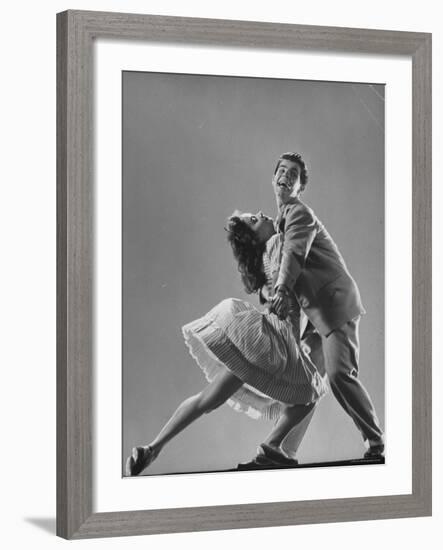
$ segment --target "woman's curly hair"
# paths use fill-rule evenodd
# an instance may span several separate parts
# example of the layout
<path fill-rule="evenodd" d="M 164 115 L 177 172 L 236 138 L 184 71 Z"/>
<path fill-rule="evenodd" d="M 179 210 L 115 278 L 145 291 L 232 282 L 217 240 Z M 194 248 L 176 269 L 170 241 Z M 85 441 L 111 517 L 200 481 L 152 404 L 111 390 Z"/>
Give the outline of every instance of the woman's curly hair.
<path fill-rule="evenodd" d="M 266 281 L 263 266 L 262 257 L 266 244 L 257 242 L 254 232 L 246 222 L 239 217 L 240 212 L 235 211 L 228 219 L 225 229 L 227 232 L 227 238 L 232 248 L 234 256 L 238 263 L 238 268 L 246 292 L 250 294 L 259 291 Z"/>

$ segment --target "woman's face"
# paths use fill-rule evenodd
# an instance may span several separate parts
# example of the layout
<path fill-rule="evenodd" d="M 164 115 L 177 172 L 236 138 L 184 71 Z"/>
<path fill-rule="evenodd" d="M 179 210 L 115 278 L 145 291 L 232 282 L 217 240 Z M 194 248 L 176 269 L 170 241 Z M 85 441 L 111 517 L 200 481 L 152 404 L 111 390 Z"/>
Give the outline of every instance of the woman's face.
<path fill-rule="evenodd" d="M 265 215 L 261 211 L 255 214 L 249 213 L 244 213 L 239 216 L 250 227 L 254 233 L 258 242 L 261 243 L 265 243 L 271 236 L 275 234 L 275 231 L 273 219 Z"/>

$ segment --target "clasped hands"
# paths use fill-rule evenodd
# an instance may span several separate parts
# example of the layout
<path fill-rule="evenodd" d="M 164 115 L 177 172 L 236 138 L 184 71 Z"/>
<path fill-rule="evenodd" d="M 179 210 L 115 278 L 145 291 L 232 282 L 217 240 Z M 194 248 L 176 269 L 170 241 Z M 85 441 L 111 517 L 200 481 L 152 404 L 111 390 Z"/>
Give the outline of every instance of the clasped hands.
<path fill-rule="evenodd" d="M 281 284 L 277 289 L 275 294 L 270 301 L 269 307 L 269 311 L 276 314 L 280 320 L 284 320 L 288 316 L 290 308 L 290 302 L 288 290 Z"/>

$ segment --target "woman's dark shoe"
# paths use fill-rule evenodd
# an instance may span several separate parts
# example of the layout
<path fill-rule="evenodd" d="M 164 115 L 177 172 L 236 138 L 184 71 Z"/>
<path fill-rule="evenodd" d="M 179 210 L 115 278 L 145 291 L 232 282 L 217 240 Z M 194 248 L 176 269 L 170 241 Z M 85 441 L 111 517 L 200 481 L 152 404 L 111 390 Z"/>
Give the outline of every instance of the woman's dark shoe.
<path fill-rule="evenodd" d="M 128 458 L 126 462 L 126 476 L 137 476 L 154 461 L 158 453 L 155 453 L 152 447 L 148 445 L 149 446 L 140 446 L 132 448 L 132 454 Z"/>
<path fill-rule="evenodd" d="M 261 444 L 257 450 L 257 454 L 253 459 L 248 462 L 242 463 L 237 466 L 239 470 L 259 469 L 298 466 L 298 461 L 290 458 L 281 452 L 274 448 L 273 448 L 266 444 Z"/>
<path fill-rule="evenodd" d="M 365 452 L 364 457 L 364 459 L 379 459 L 384 457 L 384 452 L 385 448 L 384 444 L 377 444 L 379 445 L 374 445 L 369 447 L 369 449 Z"/>
<path fill-rule="evenodd" d="M 276 449 L 264 443 L 258 447 L 257 451 L 258 453 L 255 459 L 258 463 L 265 463 L 269 465 L 278 466 L 294 466 L 298 465 L 298 461 L 289 457 Z"/>

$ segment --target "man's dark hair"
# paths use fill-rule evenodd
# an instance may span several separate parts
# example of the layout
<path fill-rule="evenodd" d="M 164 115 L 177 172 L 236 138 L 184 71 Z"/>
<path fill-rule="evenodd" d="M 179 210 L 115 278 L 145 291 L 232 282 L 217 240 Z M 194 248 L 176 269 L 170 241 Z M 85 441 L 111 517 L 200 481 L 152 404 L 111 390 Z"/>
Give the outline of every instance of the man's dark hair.
<path fill-rule="evenodd" d="M 303 191 L 308 182 L 308 174 L 305 162 L 304 161 L 299 153 L 288 152 L 282 155 L 281 155 L 278 161 L 274 171 L 274 176 L 277 171 L 282 160 L 288 160 L 297 164 L 300 168 L 300 181 Z"/>

